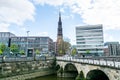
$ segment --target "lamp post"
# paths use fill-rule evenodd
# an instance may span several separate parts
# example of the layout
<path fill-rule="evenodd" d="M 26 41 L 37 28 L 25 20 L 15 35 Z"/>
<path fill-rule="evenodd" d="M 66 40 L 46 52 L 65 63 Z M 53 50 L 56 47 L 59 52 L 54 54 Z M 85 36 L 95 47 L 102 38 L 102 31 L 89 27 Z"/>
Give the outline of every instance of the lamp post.
<path fill-rule="evenodd" d="M 31 31 L 27 31 L 27 42 L 26 49 L 26 53 L 27 55 L 28 46 L 28 42 L 29 32 Z"/>
<path fill-rule="evenodd" d="M 29 32 L 31 31 L 27 31 L 27 38 L 29 36 Z"/>

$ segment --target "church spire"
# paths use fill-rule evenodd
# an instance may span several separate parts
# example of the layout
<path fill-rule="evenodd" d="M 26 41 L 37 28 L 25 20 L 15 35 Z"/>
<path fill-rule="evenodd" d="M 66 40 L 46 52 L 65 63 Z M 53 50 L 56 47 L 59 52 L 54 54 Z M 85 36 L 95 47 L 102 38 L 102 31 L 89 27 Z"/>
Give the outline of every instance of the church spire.
<path fill-rule="evenodd" d="M 61 12 L 59 10 L 59 22 L 61 22 L 62 24 L 61 17 Z"/>
<path fill-rule="evenodd" d="M 61 16 L 61 12 L 59 12 L 59 16 L 58 27 L 58 32 L 57 36 L 61 36 L 62 37 L 63 36 L 62 31 L 62 25 Z"/>
<path fill-rule="evenodd" d="M 56 49 L 56 53 L 59 53 L 60 50 L 63 50 L 63 46 L 62 48 L 63 44 L 62 46 L 63 42 L 63 39 L 62 26 L 61 13 L 59 10 L 59 18 L 58 22 L 57 35 L 57 40 Z"/>

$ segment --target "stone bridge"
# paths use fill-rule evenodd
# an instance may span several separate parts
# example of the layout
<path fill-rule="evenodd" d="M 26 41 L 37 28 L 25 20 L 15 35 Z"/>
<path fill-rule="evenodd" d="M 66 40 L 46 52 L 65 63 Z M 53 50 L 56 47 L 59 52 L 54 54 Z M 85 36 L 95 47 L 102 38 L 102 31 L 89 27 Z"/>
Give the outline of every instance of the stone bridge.
<path fill-rule="evenodd" d="M 120 80 L 120 62 L 118 61 L 102 60 L 104 59 L 99 60 L 91 59 L 84 58 L 80 59 L 68 58 L 67 59 L 63 57 L 57 57 L 57 64 L 64 69 L 62 70 L 65 71 L 72 71 L 72 70 L 75 71 L 76 69 L 76 73 L 77 73 L 80 74 L 80 71 L 83 71 L 85 77 L 89 80 L 89 77 L 91 77 L 95 75 L 96 75 L 97 78 L 95 79 L 98 80 Z M 71 73 L 71 74 L 75 74 L 75 73 Z M 71 66 L 71 69 L 70 68 Z"/>

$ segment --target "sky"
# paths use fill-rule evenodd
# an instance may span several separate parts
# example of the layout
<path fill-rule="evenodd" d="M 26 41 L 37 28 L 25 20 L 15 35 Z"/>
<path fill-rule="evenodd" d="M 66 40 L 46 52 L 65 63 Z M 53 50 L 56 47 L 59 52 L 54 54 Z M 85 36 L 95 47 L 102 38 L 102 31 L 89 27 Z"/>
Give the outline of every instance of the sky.
<path fill-rule="evenodd" d="M 72 44 L 76 44 L 76 37 L 75 27 L 77 26 L 92 25 L 101 24 L 103 25 L 104 37 L 104 42 L 113 41 L 119 41 L 120 43 L 120 0 L 0 0 L 0 32 L 10 32 L 14 33 L 17 36 L 27 36 L 27 31 L 31 31 L 29 32 L 29 36 L 48 36 L 54 40 L 52 41 L 56 41 L 57 35 L 58 20 L 59 16 L 59 11 L 61 12 L 62 22 L 63 31 L 63 35 L 66 40 L 70 40 L 71 45 Z"/>

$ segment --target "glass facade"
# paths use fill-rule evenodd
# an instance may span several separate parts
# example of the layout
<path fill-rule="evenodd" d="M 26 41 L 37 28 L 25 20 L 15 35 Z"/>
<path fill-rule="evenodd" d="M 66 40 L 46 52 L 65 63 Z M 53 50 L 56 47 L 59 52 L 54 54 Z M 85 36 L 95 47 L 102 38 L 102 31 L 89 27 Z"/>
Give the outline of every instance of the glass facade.
<path fill-rule="evenodd" d="M 30 48 L 34 49 L 34 53 L 37 49 L 38 50 L 41 52 L 50 52 L 54 51 L 54 47 L 53 40 L 51 38 L 47 37 L 11 37 L 11 43 L 14 43 L 18 45 L 20 50 L 24 50 L 25 51 L 28 49 L 26 48 Z"/>
<path fill-rule="evenodd" d="M 8 45 L 8 41 L 10 37 L 14 37 L 16 36 L 12 33 L 8 32 L 0 32 L 0 44 L 3 43 L 7 46 Z"/>
<path fill-rule="evenodd" d="M 27 52 L 27 49 L 33 49 L 35 53 L 36 50 L 40 50 L 38 51 L 45 53 L 51 52 L 54 52 L 54 43 L 52 39 L 48 37 L 42 37 L 36 36 L 32 36 L 26 37 L 28 36 L 24 37 L 20 36 L 19 38 L 19 36 L 15 36 L 15 35 L 9 32 L 0 32 L 0 44 L 3 43 L 7 46 L 8 46 L 9 38 L 11 38 L 11 44 L 15 44 L 18 45 L 20 51 L 21 50 L 25 50 L 23 51 Z"/>
<path fill-rule="evenodd" d="M 103 30 L 102 25 L 89 25 L 87 26 L 80 26 L 76 27 L 76 41 L 78 53 L 86 55 L 89 55 L 84 53 L 90 53 L 90 55 L 92 55 L 101 56 L 103 53 Z"/>

